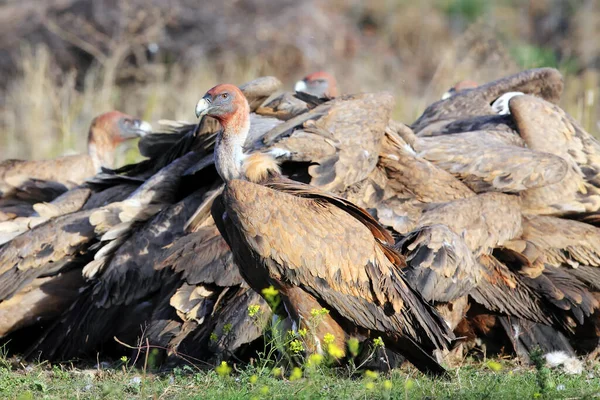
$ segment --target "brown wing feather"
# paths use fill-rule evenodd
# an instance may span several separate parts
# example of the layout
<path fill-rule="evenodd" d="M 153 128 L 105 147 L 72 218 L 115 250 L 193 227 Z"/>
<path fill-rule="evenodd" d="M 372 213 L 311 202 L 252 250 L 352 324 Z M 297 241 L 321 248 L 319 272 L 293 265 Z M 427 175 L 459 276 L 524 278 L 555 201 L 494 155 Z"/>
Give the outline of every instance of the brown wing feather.
<path fill-rule="evenodd" d="M 530 96 L 516 96 L 510 100 L 509 106 L 518 128 L 520 134 L 531 149 L 551 153 L 559 156 L 568 161 L 570 166 L 580 174 L 584 176 L 586 180 L 591 181 L 597 186 L 600 173 L 600 143 L 583 129 L 577 122 L 558 106 L 536 97 Z"/>
<path fill-rule="evenodd" d="M 397 193 L 402 193 L 424 203 L 443 202 L 473 196 L 473 192 L 465 185 L 449 173 L 410 151 L 406 143 L 402 144 L 401 140 L 390 133 L 385 136 L 382 150 L 379 157 L 379 164 L 383 167 L 388 178 L 388 186 Z"/>
<path fill-rule="evenodd" d="M 418 133 L 429 125 L 438 122 L 444 124 L 444 120 L 450 121 L 470 117 L 495 114 L 490 105 L 495 99 L 507 92 L 522 92 L 544 98 L 553 103 L 558 103 L 563 87 L 562 75 L 556 69 L 548 68 L 541 68 L 524 71 L 486 84 L 473 89 L 459 92 L 447 99 L 436 102 L 429 106 L 412 126 L 413 130 Z"/>
<path fill-rule="evenodd" d="M 239 87 L 249 103 L 251 111 L 256 110 L 268 98 L 276 92 L 282 87 L 281 81 L 275 77 L 269 76 L 258 78 L 244 84 Z"/>
<path fill-rule="evenodd" d="M 403 270 L 407 280 L 421 293 L 427 301 L 448 302 L 469 294 L 477 285 L 481 278 L 482 269 L 470 250 L 461 238 L 445 226 L 439 224 L 419 228 L 403 238 L 395 247 L 405 256 L 407 266 Z"/>
<path fill-rule="evenodd" d="M 247 264 L 254 256 L 266 268 L 271 279 L 302 287 L 331 306 L 343 317 L 363 327 L 384 332 L 403 332 L 418 342 L 425 340 L 435 347 L 443 347 L 444 335 L 440 330 L 444 326 L 439 318 L 406 284 L 397 266 L 390 262 L 380 244 L 365 225 L 336 204 L 344 204 L 341 199 L 335 203 L 330 201 L 333 197 L 323 196 L 300 185 L 287 187 L 289 191 L 282 192 L 284 186 L 276 185 L 277 190 L 241 181 L 231 181 L 225 189 L 223 199 L 230 222 L 227 226 L 228 241 L 244 240 L 244 244 L 234 246 L 236 253 L 249 250 L 256 255 L 241 256 Z M 246 264 L 242 274 L 254 288 L 266 283 L 257 282 L 252 269 Z M 425 336 L 416 334 L 417 330 L 427 332 Z"/>
<path fill-rule="evenodd" d="M 533 214 L 558 215 L 568 215 L 572 213 L 576 213 L 595 212 L 600 210 L 600 190 L 584 180 L 585 179 L 572 168 L 568 168 L 566 176 L 558 182 L 547 186 L 530 189 L 521 193 L 522 202 L 524 211 Z"/>
<path fill-rule="evenodd" d="M 491 252 L 491 250 L 509 240 L 518 236 L 521 231 L 521 217 L 520 202 L 518 197 L 499 193 L 485 193 L 470 198 L 457 200 L 439 205 L 433 205 L 423 215 L 419 221 L 420 226 L 442 224 L 447 226 L 464 239 L 468 247 L 477 255 Z"/>
<path fill-rule="evenodd" d="M 523 232 L 522 239 L 532 242 L 535 246 L 543 252 L 547 263 L 556 266 L 568 264 L 576 268 L 579 264 L 600 267 L 600 229 L 590 225 L 576 221 L 562 219 L 554 217 L 529 215 L 523 218 Z"/>
<path fill-rule="evenodd" d="M 533 321 L 547 324 L 551 324 L 551 318 L 543 308 L 538 295 L 522 282 L 521 277 L 517 275 L 491 255 L 483 255 L 478 258 L 484 269 L 484 274 L 477 288 L 469 294 L 477 303 L 481 304 L 488 310 Z"/>
<path fill-rule="evenodd" d="M 456 176 L 476 192 L 491 191 L 491 190 L 514 193 L 555 183 L 564 178 L 567 171 L 567 165 L 565 161 L 557 156 L 511 145 L 507 141 L 491 132 L 470 132 L 429 138 L 422 138 L 416 142 L 414 146 L 419 156 L 424 158 Z"/>
<path fill-rule="evenodd" d="M 32 179 L 38 180 L 55 182 L 70 187 L 83 183 L 85 179 L 96 174 L 91 158 L 88 154 L 62 157 L 52 160 L 31 161 L 11 160 L 4 161 L 0 166 L 0 189 L 4 196 L 9 187 L 17 188 Z"/>

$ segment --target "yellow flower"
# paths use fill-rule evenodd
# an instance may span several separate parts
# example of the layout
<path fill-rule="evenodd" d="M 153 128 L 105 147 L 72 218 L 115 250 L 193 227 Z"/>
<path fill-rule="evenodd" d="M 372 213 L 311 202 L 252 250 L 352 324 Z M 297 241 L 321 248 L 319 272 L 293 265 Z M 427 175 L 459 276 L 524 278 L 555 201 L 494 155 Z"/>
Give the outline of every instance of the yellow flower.
<path fill-rule="evenodd" d="M 389 391 L 390 390 L 392 389 L 393 385 L 391 380 L 385 380 L 383 383 L 383 385 L 384 389 Z"/>
<path fill-rule="evenodd" d="M 488 368 L 492 370 L 493 371 L 497 372 L 502 370 L 502 364 L 498 362 L 490 360 L 486 362 L 486 364 Z"/>
<path fill-rule="evenodd" d="M 300 337 L 306 337 L 307 333 L 308 333 L 306 328 L 302 328 L 298 330 L 298 335 L 299 333 Z"/>
<path fill-rule="evenodd" d="M 323 360 L 323 356 L 320 354 L 313 354 L 308 357 L 307 365 L 308 367 L 312 367 L 320 365 Z"/>
<path fill-rule="evenodd" d="M 345 354 L 343 350 L 333 343 L 332 343 L 328 345 L 328 349 L 327 349 L 330 356 L 336 359 L 342 358 Z"/>
<path fill-rule="evenodd" d="M 334 342 L 335 338 L 334 334 L 328 333 L 326 334 L 325 334 L 323 339 L 325 344 L 330 344 Z"/>
<path fill-rule="evenodd" d="M 209 340 L 212 342 L 216 342 L 218 339 L 218 337 L 216 333 L 214 332 L 213 331 L 210 335 Z"/>
<path fill-rule="evenodd" d="M 353 357 L 355 357 L 358 355 L 359 349 L 359 342 L 357 338 L 350 338 L 347 342 L 348 349 Z"/>
<path fill-rule="evenodd" d="M 370 381 L 365 383 L 365 388 L 368 390 L 373 390 L 375 388 L 375 384 L 372 382 Z"/>
<path fill-rule="evenodd" d="M 296 367 L 294 367 L 290 375 L 289 380 L 292 381 L 298 380 L 302 378 L 302 371 L 300 368 Z"/>
<path fill-rule="evenodd" d="M 271 373 L 274 377 L 278 377 L 282 376 L 282 369 L 279 367 L 274 367 L 271 372 Z"/>
<path fill-rule="evenodd" d="M 275 289 L 272 285 L 267 288 L 263 289 L 262 292 L 263 296 L 267 298 L 272 297 L 274 297 L 278 295 L 278 291 L 279 290 Z"/>
<path fill-rule="evenodd" d="M 379 376 L 378 372 L 370 370 L 366 370 L 365 373 L 365 378 L 371 380 L 376 380 L 378 377 Z"/>
<path fill-rule="evenodd" d="M 259 313 L 260 309 L 260 305 L 256 304 L 252 305 L 251 304 L 248 308 L 248 314 L 250 317 L 254 317 Z"/>
<path fill-rule="evenodd" d="M 272 286 L 269 286 L 269 287 L 262 290 L 261 292 L 266 301 L 268 302 L 271 307 L 271 308 L 275 309 L 279 304 L 280 303 L 280 299 L 278 295 L 279 291 Z"/>
<path fill-rule="evenodd" d="M 289 349 L 292 353 L 297 354 L 302 352 L 303 350 L 304 352 L 304 347 L 301 341 L 297 339 L 293 339 L 289 344 Z"/>
<path fill-rule="evenodd" d="M 329 314 L 329 310 L 324 308 L 320 308 L 322 309 L 312 309 L 311 312 L 311 316 L 314 317 L 322 316 L 328 314 Z"/>
<path fill-rule="evenodd" d="M 405 389 L 408 390 L 412 389 L 414 386 L 414 381 L 411 379 L 407 379 L 405 382 Z"/>
<path fill-rule="evenodd" d="M 251 384 L 255 384 L 258 380 L 258 376 L 256 375 L 252 375 L 249 379 L 249 383 Z"/>
<path fill-rule="evenodd" d="M 228 333 L 232 330 L 232 324 L 230 323 L 228 323 L 223 326 L 223 331 L 226 335 Z"/>
<path fill-rule="evenodd" d="M 380 337 L 373 339 L 373 343 L 376 348 L 381 347 L 381 348 L 385 347 L 383 339 Z"/>
<path fill-rule="evenodd" d="M 269 392 L 269 388 L 268 386 L 264 386 L 260 389 L 260 393 L 263 395 L 267 395 Z"/>
<path fill-rule="evenodd" d="M 231 373 L 232 369 L 225 361 L 222 361 L 220 365 L 215 369 L 218 375 L 221 376 L 227 376 Z"/>

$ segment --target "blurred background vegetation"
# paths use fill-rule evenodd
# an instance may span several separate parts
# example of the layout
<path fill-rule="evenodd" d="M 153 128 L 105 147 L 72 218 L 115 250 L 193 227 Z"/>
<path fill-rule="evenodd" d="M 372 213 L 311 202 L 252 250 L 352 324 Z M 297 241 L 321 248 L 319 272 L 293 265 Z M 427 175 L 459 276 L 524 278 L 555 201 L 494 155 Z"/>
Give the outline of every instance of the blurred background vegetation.
<path fill-rule="evenodd" d="M 561 105 L 589 131 L 597 135 L 600 52 L 600 2 L 595 0 L 419 0 L 223 0 L 215 1 L 175 0 L 0 0 L 0 93 L 0 158 L 40 158 L 85 151 L 88 125 L 95 115 L 115 108 L 156 123 L 162 118 L 194 121 L 193 109 L 198 97 L 215 84 L 224 81 L 239 84 L 262 75 L 277 75 L 291 90 L 293 82 L 312 71 L 323 69 L 335 74 L 342 92 L 389 90 L 397 97 L 394 118 L 410 124 L 425 108 L 459 80 L 468 78 L 483 83 L 530 67 L 553 66 L 565 74 L 566 86 Z"/>

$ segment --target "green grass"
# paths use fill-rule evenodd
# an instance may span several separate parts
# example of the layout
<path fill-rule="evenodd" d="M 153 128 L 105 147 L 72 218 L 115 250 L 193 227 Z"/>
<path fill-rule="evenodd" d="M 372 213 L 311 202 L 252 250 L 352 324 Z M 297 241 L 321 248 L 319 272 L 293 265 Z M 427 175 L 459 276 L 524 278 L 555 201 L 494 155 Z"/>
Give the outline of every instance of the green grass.
<path fill-rule="evenodd" d="M 600 398 L 600 369 L 598 365 L 585 371 L 583 375 L 569 376 L 556 371 L 546 371 L 542 374 L 534 369 L 499 361 L 484 363 L 467 363 L 461 367 L 451 370 L 452 379 L 448 381 L 431 380 L 409 367 L 373 377 L 368 377 L 361 373 L 351 377 L 340 369 L 318 368 L 296 380 L 274 377 L 270 371 L 250 366 L 236 368 L 229 374 L 220 375 L 215 371 L 197 371 L 189 367 L 162 373 L 145 374 L 140 370 L 121 367 L 102 369 L 78 369 L 64 366 L 43 364 L 11 367 L 9 363 L 2 363 L 0 370 L 0 396 L 4 399 L 124 399 L 220 399 L 338 399 L 490 399 L 585 399 Z M 539 382 L 541 374 L 545 381 L 543 390 Z"/>

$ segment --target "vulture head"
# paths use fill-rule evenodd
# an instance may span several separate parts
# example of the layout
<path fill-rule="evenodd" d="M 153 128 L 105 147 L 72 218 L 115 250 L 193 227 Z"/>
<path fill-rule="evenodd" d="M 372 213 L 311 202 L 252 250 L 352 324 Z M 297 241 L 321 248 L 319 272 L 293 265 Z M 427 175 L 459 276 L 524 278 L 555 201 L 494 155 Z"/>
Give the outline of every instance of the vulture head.
<path fill-rule="evenodd" d="M 461 91 L 478 87 L 477 83 L 471 80 L 462 80 L 455 84 L 455 85 L 442 95 L 442 100 L 444 100 Z"/>
<path fill-rule="evenodd" d="M 115 150 L 119 144 L 127 140 L 144 136 L 152 132 L 152 127 L 149 123 L 118 111 L 112 111 L 100 115 L 93 119 L 90 128 L 88 136 L 88 151 L 94 162 L 96 169 L 100 170 L 100 167 L 113 167 Z"/>
<path fill-rule="evenodd" d="M 330 74 L 324 71 L 320 71 L 308 75 L 294 85 L 294 90 L 297 92 L 304 92 L 319 97 L 328 97 L 330 98 L 338 96 L 337 85 L 335 78 Z"/>
<path fill-rule="evenodd" d="M 223 129 L 223 136 L 232 136 L 246 134 L 249 127 L 249 116 L 250 110 L 249 105 L 245 96 L 237 86 L 230 84 L 220 84 L 209 90 L 198 102 L 196 106 L 195 111 L 197 117 L 208 116 L 212 117 L 219 121 Z"/>
<path fill-rule="evenodd" d="M 250 110 L 248 102 L 244 95 L 237 86 L 230 84 L 220 84 L 209 90 L 196 104 L 195 111 L 197 117 L 209 116 L 218 120 L 222 128 L 217 137 L 215 148 L 215 165 L 222 179 L 227 182 L 232 179 L 240 179 L 245 175 L 242 166 L 245 157 L 243 148 L 250 126 Z"/>
<path fill-rule="evenodd" d="M 126 140 L 144 136 L 152 132 L 152 126 L 147 122 L 117 111 L 112 111 L 100 115 L 93 119 L 90 128 L 89 137 L 90 141 L 103 142 L 110 142 L 116 145 Z"/>

